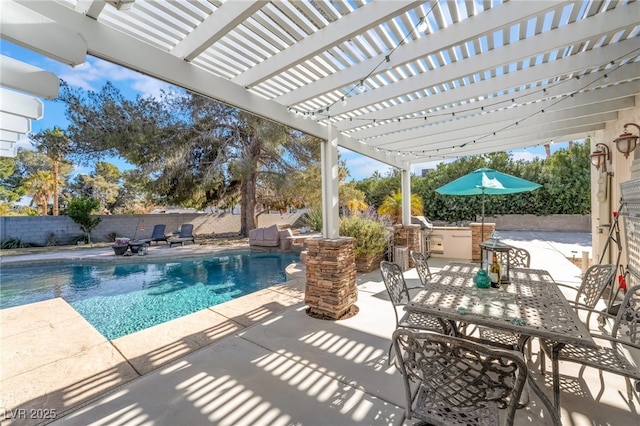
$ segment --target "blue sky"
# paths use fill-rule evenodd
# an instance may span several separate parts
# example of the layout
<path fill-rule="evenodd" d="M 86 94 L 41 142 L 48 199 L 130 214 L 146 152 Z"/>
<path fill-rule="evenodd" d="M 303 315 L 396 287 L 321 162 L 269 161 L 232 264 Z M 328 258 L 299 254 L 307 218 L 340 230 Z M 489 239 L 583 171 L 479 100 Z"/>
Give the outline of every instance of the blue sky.
<path fill-rule="evenodd" d="M 125 96 L 133 98 L 138 95 L 147 96 L 159 96 L 162 89 L 168 89 L 172 86 L 161 81 L 88 55 L 87 60 L 84 64 L 74 68 L 43 56 L 5 41 L 0 41 L 0 48 L 1 54 L 52 72 L 72 86 L 88 90 L 98 91 L 107 81 L 111 81 Z M 353 152 L 341 148 L 341 158 L 345 160 L 350 174 L 349 180 L 359 180 L 369 177 L 376 171 L 384 175 L 391 169 L 385 164 Z M 44 100 L 44 118 L 32 122 L 32 134 L 55 126 L 66 128 L 68 124 L 63 103 Z M 512 151 L 513 157 L 517 159 L 530 160 L 537 157 L 544 157 L 544 147 L 540 146 Z M 412 173 L 420 175 L 422 169 L 435 168 L 439 161 L 416 164 L 412 166 Z M 132 167 L 121 160 L 115 159 L 108 159 L 122 170 Z M 27 138 L 23 138 L 18 144 L 19 147 L 32 148 Z M 552 152 L 560 148 L 566 148 L 567 142 L 552 144 Z M 88 173 L 92 170 L 78 167 L 75 173 Z"/>

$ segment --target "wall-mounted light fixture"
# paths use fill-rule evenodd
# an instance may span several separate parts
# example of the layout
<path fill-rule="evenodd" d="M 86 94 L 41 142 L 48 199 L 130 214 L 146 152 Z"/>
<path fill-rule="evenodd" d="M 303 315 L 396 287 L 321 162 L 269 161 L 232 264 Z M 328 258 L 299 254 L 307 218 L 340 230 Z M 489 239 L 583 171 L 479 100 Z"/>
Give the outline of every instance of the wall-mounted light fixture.
<path fill-rule="evenodd" d="M 596 149 L 590 156 L 591 163 L 595 166 L 598 171 L 601 165 L 603 166 L 603 171 L 605 172 L 607 171 L 606 164 L 607 160 L 611 165 L 611 154 L 609 149 L 607 145 L 600 143 L 596 144 Z"/>
<path fill-rule="evenodd" d="M 628 126 L 635 126 L 640 133 L 640 126 L 634 123 L 628 123 L 624 125 L 624 133 L 614 140 L 618 151 L 624 154 L 625 158 L 628 158 L 628 156 L 635 148 L 638 140 L 640 136 L 631 134 L 626 131 Z"/>

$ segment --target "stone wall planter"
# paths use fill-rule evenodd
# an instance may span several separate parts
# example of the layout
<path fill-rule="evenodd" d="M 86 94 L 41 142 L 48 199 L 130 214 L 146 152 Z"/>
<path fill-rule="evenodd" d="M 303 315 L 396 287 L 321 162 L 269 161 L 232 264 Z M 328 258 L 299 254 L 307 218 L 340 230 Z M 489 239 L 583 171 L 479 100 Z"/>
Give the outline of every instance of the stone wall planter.
<path fill-rule="evenodd" d="M 358 272 L 370 272 L 380 267 L 380 261 L 384 260 L 384 254 L 373 256 L 355 256 L 356 270 Z"/>

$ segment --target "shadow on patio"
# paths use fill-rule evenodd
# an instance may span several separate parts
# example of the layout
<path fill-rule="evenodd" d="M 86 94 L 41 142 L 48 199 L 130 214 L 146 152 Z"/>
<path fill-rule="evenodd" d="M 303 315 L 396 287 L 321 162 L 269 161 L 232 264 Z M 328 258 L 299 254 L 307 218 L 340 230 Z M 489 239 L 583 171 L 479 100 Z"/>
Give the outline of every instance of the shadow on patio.
<path fill-rule="evenodd" d="M 214 424 L 399 425 L 404 424 L 404 394 L 400 377 L 394 366 L 388 366 L 386 353 L 395 323 L 379 271 L 358 276 L 358 316 L 338 321 L 317 320 L 306 315 L 298 282 L 296 288 L 275 287 L 242 304 L 211 308 L 155 328 L 154 334 L 134 334 L 129 343 L 122 339 L 106 344 L 128 360 L 87 375 L 81 379 L 43 393 L 23 403 L 20 407 L 53 408 L 54 401 L 60 401 L 57 425 L 110 424 Z M 635 425 L 638 421 L 637 404 L 638 396 L 623 378 L 569 364 L 561 364 L 562 380 L 562 425 Z M 516 414 L 516 425 L 545 425 L 548 417 L 532 394 L 530 404 Z M 547 394 L 551 394 L 550 375 L 539 375 L 539 357 L 534 357 L 533 374 Z M 418 282 L 415 270 L 406 272 L 410 286 Z M 3 404 L 7 389 L 12 390 L 8 381 L 3 380 Z M 77 360 L 71 370 L 82 368 Z M 14 424 L 36 424 L 32 422 L 15 421 Z M 130 366 L 143 375 L 139 377 Z"/>

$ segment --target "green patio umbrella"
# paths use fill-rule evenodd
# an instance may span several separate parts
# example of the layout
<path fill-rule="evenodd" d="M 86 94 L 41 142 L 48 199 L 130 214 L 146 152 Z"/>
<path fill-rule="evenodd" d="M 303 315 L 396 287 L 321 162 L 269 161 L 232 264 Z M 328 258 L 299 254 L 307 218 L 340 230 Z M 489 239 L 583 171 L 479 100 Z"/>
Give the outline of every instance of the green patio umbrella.
<path fill-rule="evenodd" d="M 461 196 L 474 195 L 482 195 L 482 213 L 481 238 L 484 238 L 484 230 L 485 194 L 494 195 L 500 195 L 531 191 L 540 187 L 542 185 L 488 168 L 480 168 L 436 189 L 436 192 L 443 195 L 457 195 Z"/>

